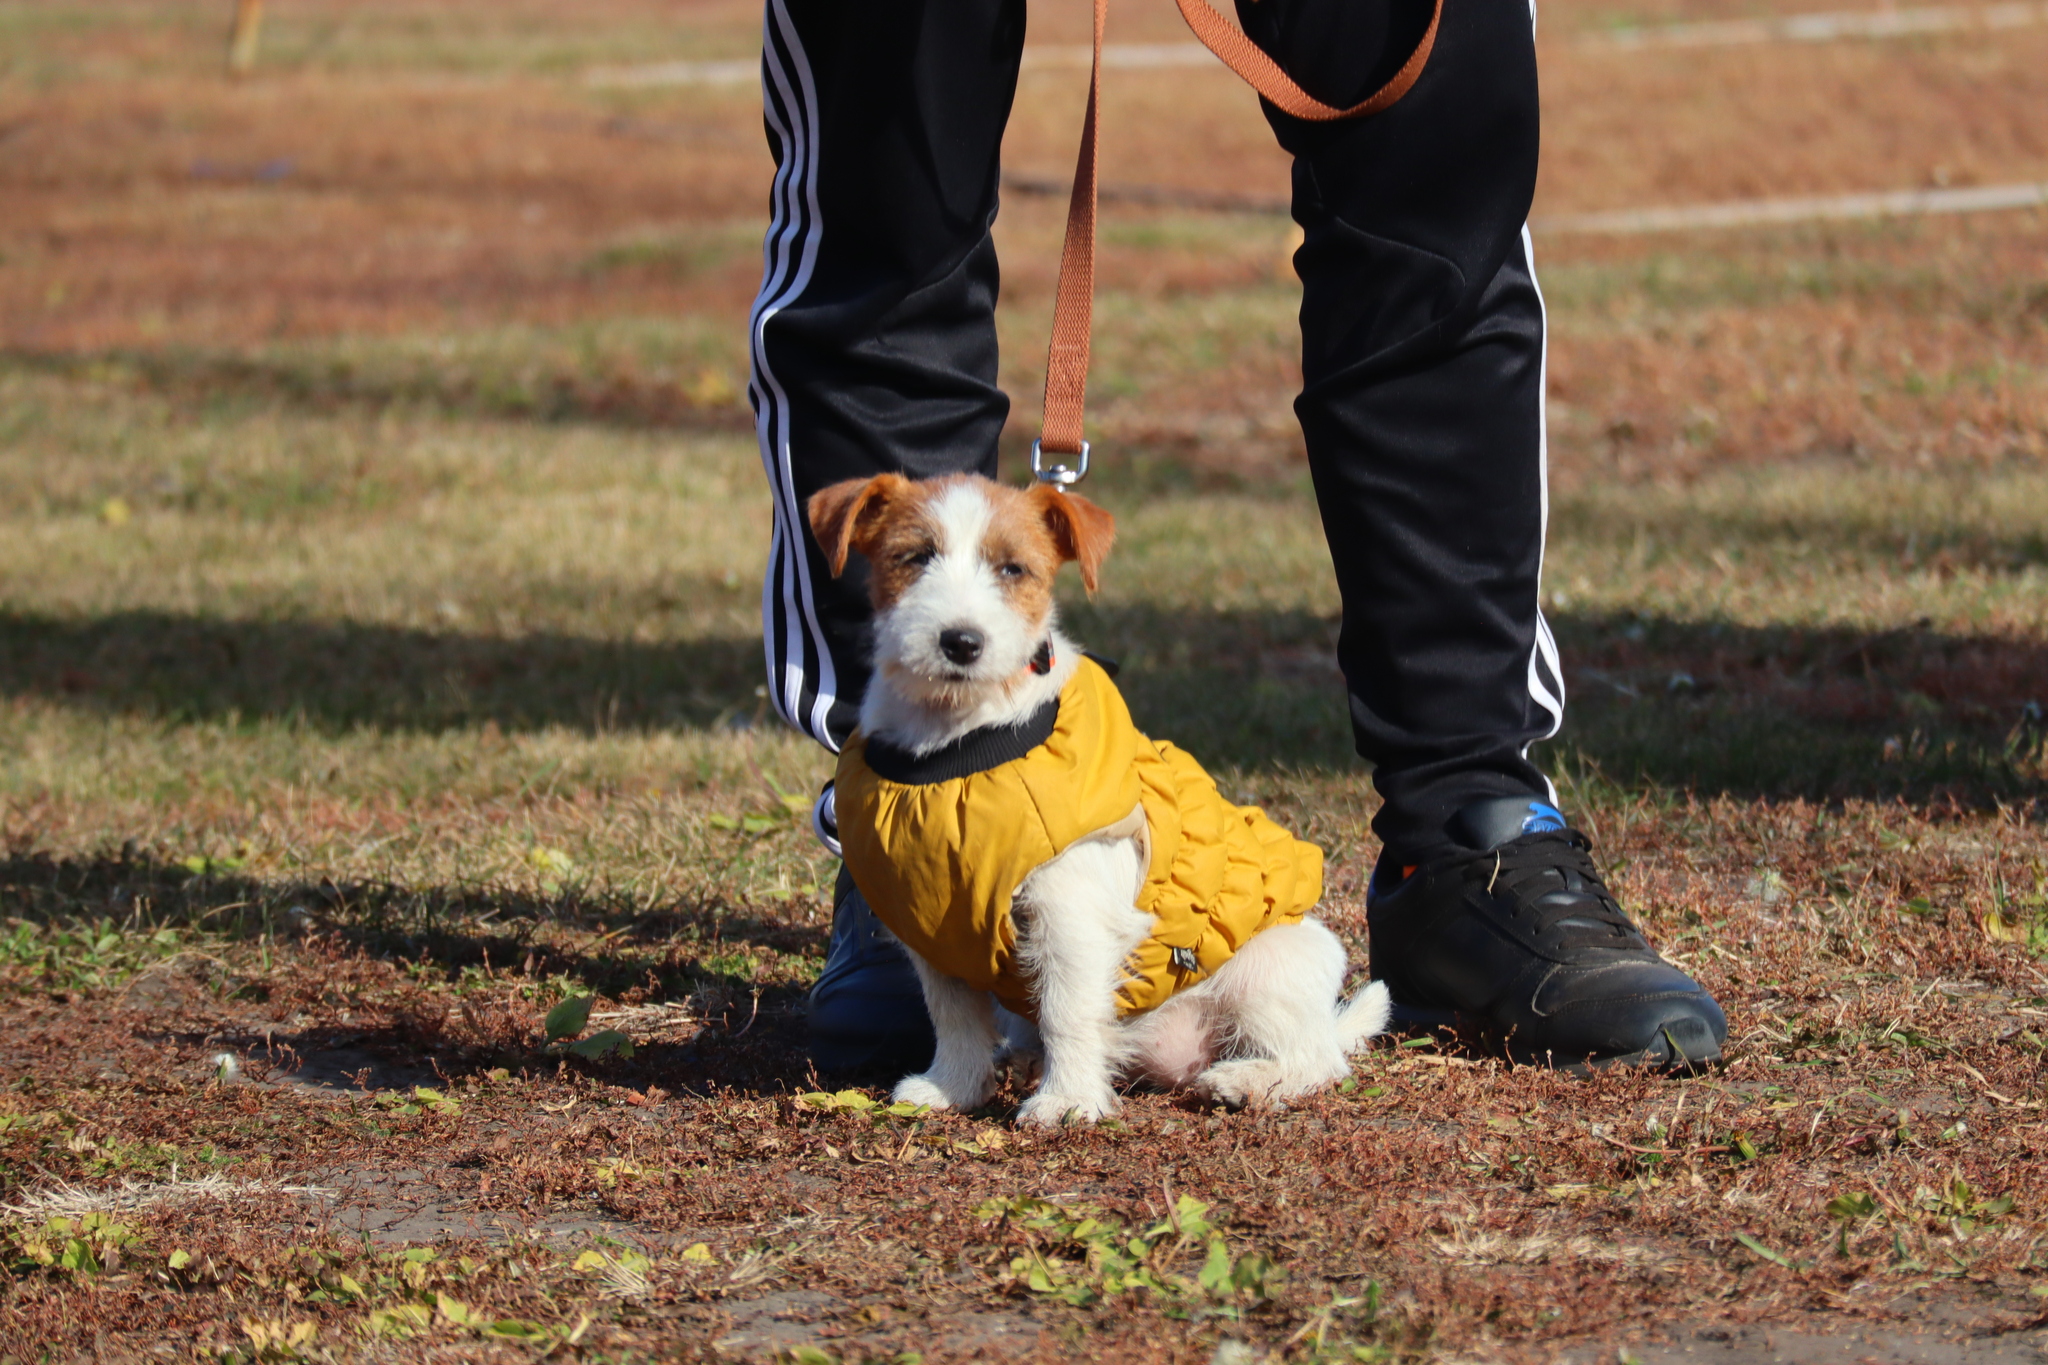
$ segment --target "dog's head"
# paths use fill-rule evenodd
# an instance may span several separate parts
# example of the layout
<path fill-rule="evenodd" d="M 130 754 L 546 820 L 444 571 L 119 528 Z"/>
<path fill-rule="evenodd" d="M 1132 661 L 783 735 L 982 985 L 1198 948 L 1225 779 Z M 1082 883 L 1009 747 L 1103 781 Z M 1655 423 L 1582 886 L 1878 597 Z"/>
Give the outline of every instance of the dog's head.
<path fill-rule="evenodd" d="M 956 475 L 921 483 L 888 473 L 871 479 L 846 481 L 821 490 L 808 501 L 809 523 L 836 577 L 855 551 L 868 560 L 875 617 L 875 667 L 898 692 L 913 700 L 953 707 L 1024 677 L 1052 627 L 1052 584 L 1061 563 L 1077 562 L 1086 589 L 1092 593 L 1114 534 L 1114 517 L 1085 498 L 1040 483 L 1019 491 L 976 476 Z"/>

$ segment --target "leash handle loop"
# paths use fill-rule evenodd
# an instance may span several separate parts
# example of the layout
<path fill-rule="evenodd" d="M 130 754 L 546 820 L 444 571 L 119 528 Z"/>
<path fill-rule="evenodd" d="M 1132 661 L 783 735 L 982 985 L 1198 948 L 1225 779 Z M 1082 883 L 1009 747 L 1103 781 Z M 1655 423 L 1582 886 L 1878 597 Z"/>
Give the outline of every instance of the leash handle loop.
<path fill-rule="evenodd" d="M 1310 95 L 1244 33 L 1205 0 L 1176 0 L 1177 7 L 1187 25 L 1205 46 L 1268 101 L 1291 116 L 1307 121 L 1326 122 L 1369 116 L 1385 110 L 1406 94 L 1419 78 L 1436 42 L 1444 0 L 1436 0 L 1426 29 L 1408 60 L 1383 86 L 1362 101 L 1347 108 L 1334 107 Z"/>

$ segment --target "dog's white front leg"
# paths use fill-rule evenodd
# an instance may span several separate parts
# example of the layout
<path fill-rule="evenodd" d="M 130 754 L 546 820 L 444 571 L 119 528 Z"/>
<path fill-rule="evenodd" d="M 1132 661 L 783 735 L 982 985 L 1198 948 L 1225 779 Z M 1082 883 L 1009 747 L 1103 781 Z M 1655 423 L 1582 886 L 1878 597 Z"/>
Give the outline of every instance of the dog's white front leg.
<path fill-rule="evenodd" d="M 906 949 L 921 981 L 925 1003 L 938 1039 L 934 1058 L 927 1071 L 903 1078 L 894 1089 L 892 1098 L 937 1109 L 970 1109 L 985 1101 L 994 1088 L 995 1051 L 1000 1038 L 995 1027 L 992 997 L 936 970 L 916 953 Z"/>
<path fill-rule="evenodd" d="M 1022 927 L 1019 955 L 1038 1007 L 1045 1068 L 1040 1088 L 1020 1109 L 1019 1122 L 1052 1127 L 1068 1121 L 1092 1122 L 1113 1113 L 1117 1106 L 1116 1077 L 1124 1061 L 1124 1043 L 1117 1025 L 1116 996 L 1126 958 L 1151 930 L 1151 919 L 1134 906 L 1131 893 L 1140 871 L 1135 840 L 1080 842 L 1032 874 L 1020 888 L 1015 901 Z"/>

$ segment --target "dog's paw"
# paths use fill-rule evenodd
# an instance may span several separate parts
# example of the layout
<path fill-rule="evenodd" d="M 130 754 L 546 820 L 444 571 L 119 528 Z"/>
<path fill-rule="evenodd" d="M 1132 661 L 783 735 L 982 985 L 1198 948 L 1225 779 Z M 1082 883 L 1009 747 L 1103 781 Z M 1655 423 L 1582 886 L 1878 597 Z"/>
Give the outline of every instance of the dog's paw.
<path fill-rule="evenodd" d="M 971 1107 L 971 1103 L 965 1106 L 959 1105 L 947 1091 L 928 1077 L 922 1074 L 905 1077 L 892 1090 L 892 1101 L 924 1106 L 934 1110 L 943 1110 L 958 1107 Z"/>
<path fill-rule="evenodd" d="M 1106 1091 L 1101 1095 L 1090 1097 L 1051 1094 L 1042 1091 L 1033 1095 L 1020 1108 L 1017 1121 L 1022 1125 L 1055 1128 L 1070 1124 L 1092 1124 L 1115 1113 L 1118 1106 L 1114 1093 Z"/>
<path fill-rule="evenodd" d="M 1312 1087 L 1288 1084 L 1289 1080 L 1280 1066 L 1266 1059 L 1238 1059 L 1220 1063 L 1199 1074 L 1190 1087 L 1197 1096 L 1234 1109 L 1287 1097 Z"/>

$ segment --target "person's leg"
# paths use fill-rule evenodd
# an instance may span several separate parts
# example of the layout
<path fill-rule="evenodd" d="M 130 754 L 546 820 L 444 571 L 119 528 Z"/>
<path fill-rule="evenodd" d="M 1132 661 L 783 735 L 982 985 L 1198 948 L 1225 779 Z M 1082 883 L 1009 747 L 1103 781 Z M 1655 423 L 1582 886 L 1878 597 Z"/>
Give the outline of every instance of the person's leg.
<path fill-rule="evenodd" d="M 1538 595 L 1547 508 L 1544 420 L 1545 319 L 1525 226 L 1535 184 L 1539 137 L 1533 14 L 1526 0 L 1456 0 L 1445 5 L 1434 51 L 1415 87 L 1386 113 L 1316 125 L 1266 110 L 1282 143 L 1294 156 L 1294 211 L 1302 226 L 1304 392 L 1297 404 L 1344 604 L 1340 650 L 1359 752 L 1373 762 L 1384 804 L 1374 823 L 1385 847 L 1372 906 L 1373 964 L 1410 1018 L 1461 1019 L 1506 1036 L 1516 1050 L 1566 1059 L 1644 1054 L 1647 1061 L 1697 1060 L 1718 1048 L 1726 1021 L 1696 985 L 1656 957 L 1610 897 L 1526 749 L 1561 725 L 1564 686 Z M 1375 90 L 1408 58 L 1428 21 L 1429 0 L 1246 0 L 1237 7 L 1248 31 L 1314 96 L 1344 106 Z M 1492 875 L 1466 885 L 1481 862 Z"/>
<path fill-rule="evenodd" d="M 809 532 L 803 508 L 810 495 L 834 481 L 894 471 L 920 478 L 962 470 L 992 475 L 1008 403 L 996 383 L 996 260 L 989 229 L 996 213 L 1000 142 L 1015 88 L 1024 31 L 1024 0 L 885 0 L 854 6 L 827 0 L 768 0 L 764 27 L 763 86 L 765 125 L 776 163 L 762 287 L 753 312 L 751 398 L 774 507 L 774 535 L 762 602 L 770 695 L 784 718 L 835 751 L 854 727 L 867 670 L 869 607 L 861 568 L 833 580 Z M 932 1034 L 911 963 L 880 927 L 842 870 L 827 962 L 809 1002 L 812 1051 L 823 1067 L 890 1065 L 917 1070 L 931 1058 Z M 819 830 L 829 836 L 832 811 L 820 802 Z"/>
<path fill-rule="evenodd" d="M 1303 282 L 1303 393 L 1297 405 L 1345 604 L 1340 649 L 1359 752 L 1374 762 L 1385 805 L 1374 826 L 1385 844 L 1413 862 L 1441 846 L 1445 823 L 1460 806 L 1483 797 L 1549 791 L 1523 748 L 1557 729 L 1562 690 L 1537 603 L 1544 520 L 1543 308 L 1526 260 L 1523 230 L 1534 188 L 1538 146 L 1537 79 L 1529 13 L 1523 0 L 1458 0 L 1445 6 L 1437 43 L 1421 78 L 1402 100 L 1376 117 L 1313 126 L 1268 110 L 1283 145 L 1295 155 L 1295 207 L 1306 237 L 1296 261 Z M 1315 96 L 1347 104 L 1376 88 L 1407 58 L 1428 19 L 1427 0 L 1266 0 L 1239 6 L 1249 30 Z"/>
<path fill-rule="evenodd" d="M 1013 97 L 1023 41 L 1024 0 L 885 0 L 853 6 L 829 0 L 768 0 L 763 57 L 764 122 L 776 161 L 763 283 L 752 315 L 752 398 L 764 464 L 775 500 L 773 548 L 764 593 L 764 631 L 772 699 L 785 718 L 835 751 L 853 727 L 866 674 L 867 587 L 858 565 L 835 581 L 807 529 L 802 507 L 812 492 L 839 480 L 896 471 L 920 478 L 960 471 L 992 475 L 1009 401 L 996 384 L 997 265 L 990 229 L 996 213 L 1000 142 Z"/>

